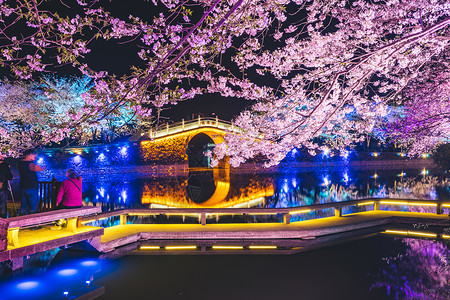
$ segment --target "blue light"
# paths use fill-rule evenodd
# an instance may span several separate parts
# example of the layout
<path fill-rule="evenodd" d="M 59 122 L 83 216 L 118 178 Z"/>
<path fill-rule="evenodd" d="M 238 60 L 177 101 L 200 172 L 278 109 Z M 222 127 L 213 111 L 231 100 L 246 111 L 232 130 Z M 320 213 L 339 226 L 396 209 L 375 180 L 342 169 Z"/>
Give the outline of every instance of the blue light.
<path fill-rule="evenodd" d="M 20 283 L 17 286 L 18 289 L 23 290 L 30 290 L 35 288 L 39 286 L 39 282 L 35 281 L 28 281 Z"/>
<path fill-rule="evenodd" d="M 44 160 L 41 156 L 37 161 L 38 164 L 42 164 L 44 161 Z"/>
<path fill-rule="evenodd" d="M 88 285 L 90 285 L 91 281 L 87 280 L 86 283 Z"/>
<path fill-rule="evenodd" d="M 73 159 L 74 162 L 76 163 L 80 163 L 82 159 L 80 155 L 76 155 Z"/>
<path fill-rule="evenodd" d="M 90 267 L 99 265 L 98 264 L 98 262 L 94 260 L 89 260 L 81 262 L 81 265 L 85 267 Z"/>
<path fill-rule="evenodd" d="M 328 186 L 331 182 L 329 181 L 328 176 L 327 176 L 323 178 L 324 182 L 323 183 L 324 186 Z"/>
<path fill-rule="evenodd" d="M 127 191 L 126 190 L 122 190 L 121 195 L 121 196 L 123 200 L 123 202 L 126 202 L 127 198 Z"/>
<path fill-rule="evenodd" d="M 343 156 L 344 159 L 348 159 L 349 155 L 350 155 L 350 151 L 345 151 L 340 155 Z"/>
<path fill-rule="evenodd" d="M 65 297 L 66 296 L 67 297 L 69 293 L 68 291 L 64 291 L 63 293 Z"/>
<path fill-rule="evenodd" d="M 297 183 L 296 178 L 293 178 L 292 181 L 292 185 L 295 189 L 297 187 Z"/>
<path fill-rule="evenodd" d="M 124 147 L 119 148 L 119 151 L 122 156 L 126 156 L 127 154 L 127 146 L 122 146 Z"/>
<path fill-rule="evenodd" d="M 57 274 L 61 276 L 72 276 L 78 273 L 78 270 L 74 269 L 64 269 L 57 272 Z"/>
<path fill-rule="evenodd" d="M 347 173 L 344 173 L 343 176 L 344 179 L 343 180 L 344 182 L 348 182 L 349 181 L 349 177 Z"/>
<path fill-rule="evenodd" d="M 98 159 L 101 161 L 103 161 L 107 158 L 106 157 L 103 153 L 100 153 L 99 157 L 98 155 Z"/>
<path fill-rule="evenodd" d="M 102 198 L 105 196 L 105 190 L 102 186 L 100 189 L 97 189 L 98 192 Z"/>

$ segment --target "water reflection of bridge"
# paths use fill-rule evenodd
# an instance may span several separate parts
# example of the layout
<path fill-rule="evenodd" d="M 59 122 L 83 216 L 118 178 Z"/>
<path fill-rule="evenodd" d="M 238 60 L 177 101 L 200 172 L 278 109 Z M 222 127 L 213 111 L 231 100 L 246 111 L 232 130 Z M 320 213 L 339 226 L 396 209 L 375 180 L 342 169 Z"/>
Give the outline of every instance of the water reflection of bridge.
<path fill-rule="evenodd" d="M 189 169 L 189 173 L 171 180 L 166 180 L 162 182 L 154 182 L 145 184 L 142 195 L 141 204 L 150 204 L 150 208 L 178 207 L 179 208 L 201 208 L 252 207 L 260 205 L 264 206 L 265 199 L 274 195 L 274 184 L 272 178 L 262 178 L 249 176 L 246 180 L 241 178 L 238 183 L 236 178 L 230 179 L 230 166 L 223 168 L 205 168 Z"/>

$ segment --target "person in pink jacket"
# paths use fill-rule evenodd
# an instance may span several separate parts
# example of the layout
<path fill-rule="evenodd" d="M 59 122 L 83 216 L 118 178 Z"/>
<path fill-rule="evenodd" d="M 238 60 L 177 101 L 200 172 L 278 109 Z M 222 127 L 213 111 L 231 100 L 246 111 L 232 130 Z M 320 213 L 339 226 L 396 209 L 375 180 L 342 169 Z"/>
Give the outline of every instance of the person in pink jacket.
<path fill-rule="evenodd" d="M 63 181 L 57 196 L 57 208 L 78 208 L 82 207 L 82 176 L 78 177 L 73 169 L 68 169 L 66 172 L 67 179 Z"/>

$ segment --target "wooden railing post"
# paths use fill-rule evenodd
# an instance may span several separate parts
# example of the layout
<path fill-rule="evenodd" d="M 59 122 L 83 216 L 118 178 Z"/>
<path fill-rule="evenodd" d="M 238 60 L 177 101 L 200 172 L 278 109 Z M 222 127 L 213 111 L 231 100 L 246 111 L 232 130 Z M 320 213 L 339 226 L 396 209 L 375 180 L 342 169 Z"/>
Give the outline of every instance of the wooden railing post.
<path fill-rule="evenodd" d="M 380 208 L 379 209 L 380 203 L 379 201 L 374 201 L 374 211 L 378 211 Z"/>
<path fill-rule="evenodd" d="M 120 217 L 120 225 L 126 225 L 127 223 L 127 214 L 121 214 Z"/>
<path fill-rule="evenodd" d="M 206 213 L 202 212 L 201 215 L 201 225 L 206 225 Z"/>
<path fill-rule="evenodd" d="M 342 215 L 342 208 L 340 207 L 336 207 L 334 208 L 335 216 L 336 217 L 341 217 Z"/>
<path fill-rule="evenodd" d="M 290 224 L 290 214 L 289 212 L 287 213 L 283 213 L 283 223 L 286 224 Z"/>

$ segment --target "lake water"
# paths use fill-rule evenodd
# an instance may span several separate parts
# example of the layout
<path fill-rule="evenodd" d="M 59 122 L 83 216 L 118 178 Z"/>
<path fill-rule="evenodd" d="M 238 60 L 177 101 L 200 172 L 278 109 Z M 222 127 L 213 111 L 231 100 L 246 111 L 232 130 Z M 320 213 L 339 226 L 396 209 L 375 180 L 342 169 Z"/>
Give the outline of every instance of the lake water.
<path fill-rule="evenodd" d="M 446 243 L 424 240 L 402 239 L 379 235 L 374 237 L 293 255 L 188 255 L 140 256 L 132 255 L 113 260 L 105 260 L 82 252 L 71 250 L 57 250 L 32 257 L 26 265 L 26 269 L 19 275 L 14 277 L 3 276 L 0 286 L 1 299 L 74 299 L 83 295 L 87 299 L 121 299 L 324 299 L 447 299 L 449 274 L 448 264 L 449 249 Z"/>
<path fill-rule="evenodd" d="M 420 168 L 360 169 L 348 167 L 336 168 L 324 168 L 314 170 L 282 168 L 268 171 L 244 170 L 215 169 L 168 173 L 132 173 L 93 175 L 84 174 L 83 185 L 83 194 L 84 204 L 102 206 L 104 211 L 108 211 L 121 208 L 178 207 L 250 207 L 281 208 L 343 201 L 367 197 L 421 199 L 434 199 L 438 197 L 435 186 L 439 185 L 448 189 L 450 185 L 448 175 L 437 170 Z"/>
<path fill-rule="evenodd" d="M 4 271 L 0 286 L 0 299 L 74 299 L 80 295 L 88 299 L 193 299 L 281 299 L 287 297 L 293 299 L 429 299 L 448 299 L 449 263 L 449 245 L 442 241 L 402 239 L 381 235 L 293 255 L 129 255 L 114 260 L 71 249 L 50 251 L 32 256 L 25 264 L 25 271 L 14 276 Z M 244 207 L 277 208 L 343 201 L 367 197 L 423 199 L 435 199 L 448 196 L 450 186 L 448 175 L 437 170 L 409 167 L 372 168 L 340 167 L 324 167 L 312 169 L 283 167 L 267 170 L 241 169 L 212 169 L 166 172 L 138 172 L 94 174 L 83 173 L 83 204 L 101 206 L 106 211 L 123 208 L 174 207 Z M 45 179 L 56 174 L 57 180 L 62 180 L 62 173 L 48 170 Z"/>

